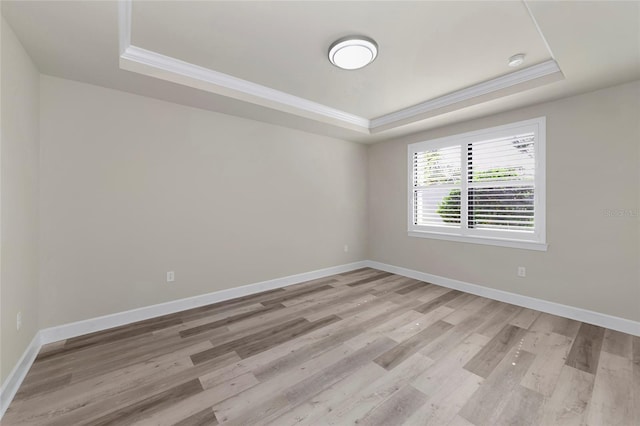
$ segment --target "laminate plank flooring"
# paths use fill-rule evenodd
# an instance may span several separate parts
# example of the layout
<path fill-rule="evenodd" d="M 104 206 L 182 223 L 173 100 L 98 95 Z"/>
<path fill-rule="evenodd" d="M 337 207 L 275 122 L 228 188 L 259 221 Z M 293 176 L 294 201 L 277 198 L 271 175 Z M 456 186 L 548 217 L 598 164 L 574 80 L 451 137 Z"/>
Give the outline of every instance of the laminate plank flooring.
<path fill-rule="evenodd" d="M 349 272 L 155 318 L 46 345 L 41 350 L 3 418 L 2 425 L 228 425 L 461 425 L 468 426 L 501 425 L 640 425 L 640 337 L 496 301 L 364 267 Z"/>

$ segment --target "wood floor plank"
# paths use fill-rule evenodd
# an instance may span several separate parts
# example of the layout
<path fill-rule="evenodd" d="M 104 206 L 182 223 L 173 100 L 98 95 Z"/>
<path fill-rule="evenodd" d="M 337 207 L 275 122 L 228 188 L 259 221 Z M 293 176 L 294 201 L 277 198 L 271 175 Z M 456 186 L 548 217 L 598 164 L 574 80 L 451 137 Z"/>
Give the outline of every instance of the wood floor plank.
<path fill-rule="evenodd" d="M 529 329 L 541 314 L 539 311 L 531 310 L 533 309 L 523 308 L 518 314 L 509 321 L 509 324 L 517 326 L 524 329 Z"/>
<path fill-rule="evenodd" d="M 256 354 L 262 352 L 300 336 L 322 328 L 330 324 L 340 321 L 342 319 L 335 315 L 331 315 L 313 322 L 306 322 L 293 327 L 288 327 L 281 332 L 271 336 L 267 339 L 263 339 L 252 342 L 235 349 L 236 353 L 242 358 L 247 358 Z"/>
<path fill-rule="evenodd" d="M 253 370 L 257 377 L 262 381 L 275 376 L 324 352 L 340 345 L 344 344 L 356 350 L 364 345 L 353 341 L 354 337 L 360 336 L 367 329 L 381 323 L 385 323 L 402 309 L 394 305 L 390 305 L 380 309 L 371 309 L 359 315 L 351 317 L 320 330 L 309 334 L 310 338 L 306 341 L 304 346 L 292 346 L 288 352 L 280 355 L 275 359 Z M 376 338 L 383 335 L 377 334 Z M 304 337 L 298 340 L 304 341 Z"/>
<path fill-rule="evenodd" d="M 352 371 L 371 361 L 395 345 L 395 342 L 385 337 L 382 337 L 372 343 L 360 349 L 312 376 L 290 387 L 285 393 L 286 398 L 295 405 L 319 393 L 327 387 L 343 378 Z"/>
<path fill-rule="evenodd" d="M 564 335 L 571 338 L 575 338 L 576 334 L 577 334 L 581 324 L 580 322 L 573 320 L 546 313 L 541 313 L 538 318 L 534 322 L 529 329 L 533 331 L 552 332 Z"/>
<path fill-rule="evenodd" d="M 434 363 L 421 374 L 412 381 L 412 385 L 429 397 L 432 397 L 437 394 L 442 394 L 444 389 L 451 385 L 455 387 L 474 374 L 463 368 L 466 363 L 471 359 L 484 347 L 487 342 L 487 337 L 477 334 L 473 334 L 451 351 L 448 356 Z"/>
<path fill-rule="evenodd" d="M 466 319 L 479 311 L 486 306 L 492 302 L 492 300 L 487 298 L 477 297 L 469 303 L 455 310 L 451 314 L 444 318 L 444 320 L 452 324 L 457 325 Z"/>
<path fill-rule="evenodd" d="M 461 295 L 453 299 L 445 304 L 445 306 L 450 308 L 455 311 L 456 310 L 469 303 L 470 303 L 479 297 L 468 293 L 462 293 Z"/>
<path fill-rule="evenodd" d="M 436 426 L 449 424 L 454 418 L 471 396 L 475 393 L 482 383 L 483 379 L 465 370 L 456 370 L 457 374 L 449 380 L 443 383 L 437 391 L 428 396 L 426 403 L 421 407 L 408 419 L 402 424 L 409 425 L 431 425 Z"/>
<path fill-rule="evenodd" d="M 542 411 L 540 423 L 543 425 L 574 426 L 585 425 L 588 405 L 591 398 L 595 376 L 591 374 L 565 365 L 562 370 L 555 389 L 552 395 L 545 400 Z"/>
<path fill-rule="evenodd" d="M 404 295 L 413 292 L 414 290 L 421 289 L 425 289 L 427 285 L 428 286 L 431 286 L 431 284 L 416 280 L 415 282 L 410 282 L 403 286 L 395 290 L 396 293 Z"/>
<path fill-rule="evenodd" d="M 263 301 L 261 303 L 266 306 L 276 304 L 280 304 L 285 301 L 303 296 L 309 295 L 311 294 L 334 289 L 335 288 L 328 284 L 326 284 L 315 287 L 306 287 L 296 291 L 285 292 L 285 294 L 280 294 L 278 295 Z M 332 279 L 330 282 L 334 282 Z"/>
<path fill-rule="evenodd" d="M 506 405 L 496 420 L 496 425 L 530 426 L 536 426 L 540 424 L 541 408 L 544 402 L 544 396 L 537 392 L 521 386 L 517 386 L 509 395 L 505 395 L 507 400 Z"/>
<path fill-rule="evenodd" d="M 457 290 L 451 290 L 442 295 L 415 308 L 416 311 L 424 314 L 441 306 L 446 304 L 457 297 L 463 294 L 463 293 Z"/>
<path fill-rule="evenodd" d="M 348 376 L 301 404 L 291 409 L 281 416 L 273 420 L 270 424 L 274 426 L 293 425 L 301 426 L 314 424 L 333 411 L 348 398 L 352 395 L 357 393 L 363 389 L 384 374 L 385 370 L 375 363 L 368 363 L 352 374 Z"/>
<path fill-rule="evenodd" d="M 638 418 L 634 419 L 635 406 L 639 400 L 634 400 L 633 381 L 633 367 L 630 359 L 602 351 L 600 357 L 587 416 L 587 424 L 600 425 L 606 424 L 619 425 L 633 425 Z"/>
<path fill-rule="evenodd" d="M 115 407 L 124 407 L 135 404 L 151 395 L 155 395 L 169 390 L 180 384 L 195 380 L 206 371 L 211 371 L 239 360 L 236 354 L 229 353 L 201 365 L 186 369 L 175 370 L 171 375 L 157 377 L 152 374 L 147 376 L 134 386 L 127 385 L 122 388 L 116 386 L 105 396 L 100 399 L 87 396 L 77 395 L 73 405 L 59 406 L 57 410 L 51 411 L 42 411 L 28 415 L 26 424 L 31 424 L 31 421 L 41 421 L 38 419 L 46 419 L 46 425 L 63 426 L 87 422 L 112 412 Z"/>
<path fill-rule="evenodd" d="M 394 292 L 398 289 L 402 288 L 406 286 L 414 284 L 417 280 L 412 279 L 404 277 L 391 276 L 386 279 L 379 282 L 374 283 L 373 288 L 369 289 L 370 294 L 376 296 L 380 296 L 388 294 Z M 425 290 L 428 288 L 425 284 L 424 288 Z"/>
<path fill-rule="evenodd" d="M 632 335 L 609 329 L 605 329 L 604 338 L 602 346 L 602 351 L 630 359 L 632 359 Z"/>
<path fill-rule="evenodd" d="M 212 346 L 209 342 L 201 342 L 184 349 L 168 354 L 157 356 L 145 361 L 130 365 L 126 365 L 121 369 L 106 373 L 96 375 L 86 379 L 73 382 L 66 387 L 63 392 L 40 393 L 34 396 L 20 395 L 14 399 L 13 406 L 30 418 L 32 422 L 38 422 L 40 418 L 37 414 L 57 412 L 63 407 L 65 411 L 71 413 L 74 407 L 84 407 L 98 401 L 108 400 L 118 394 L 149 384 L 155 380 L 173 377 L 177 374 L 188 370 L 193 366 L 188 357 L 192 353 Z M 37 406 L 40 411 L 33 412 L 28 409 L 33 406 Z M 240 359 L 236 355 L 230 359 Z"/>
<path fill-rule="evenodd" d="M 190 418 L 197 415 L 203 411 L 210 413 L 207 417 L 215 417 L 212 406 L 221 401 L 244 391 L 258 384 L 258 380 L 250 373 L 245 373 L 199 392 L 189 396 L 161 410 L 158 410 L 139 421 L 139 426 L 147 425 L 164 426 L 170 426 Z"/>
<path fill-rule="evenodd" d="M 413 414 L 406 424 L 434 425 L 441 425 L 449 423 L 483 382 L 482 378 L 462 368 L 486 343 L 488 338 L 478 334 L 474 334 L 451 351 L 450 355 L 436 362 L 419 375 L 411 382 L 414 387 L 424 393 L 428 398 L 425 404 Z"/>
<path fill-rule="evenodd" d="M 394 342 L 387 338 L 381 338 L 370 345 L 346 355 L 336 362 L 325 367 L 301 380 L 286 387 L 281 396 L 272 394 L 261 399 L 261 403 L 253 404 L 251 409 L 242 413 L 237 413 L 237 401 L 232 401 L 232 398 L 215 407 L 217 417 L 223 421 L 238 425 L 253 424 L 257 422 L 267 423 L 282 415 L 288 408 L 296 406 L 347 376 L 351 372 L 361 367 L 386 350 L 393 346 Z M 282 397 L 286 400 L 286 404 L 282 404 Z M 245 393 L 238 395 L 241 399 Z"/>
<path fill-rule="evenodd" d="M 462 417 L 458 415 L 457 415 L 451 420 L 453 421 L 449 422 L 447 426 L 477 426 Z"/>
<path fill-rule="evenodd" d="M 484 322 L 482 326 L 477 331 L 477 332 L 491 338 L 502 331 L 505 323 L 509 323 L 513 318 L 519 314 L 522 309 L 516 306 L 503 303 L 499 303 L 499 307 L 495 312 L 491 314 L 488 320 Z"/>
<path fill-rule="evenodd" d="M 480 377 L 487 378 L 508 352 L 521 340 L 526 331 L 513 325 L 507 325 L 492 339 L 470 360 L 465 364 L 464 368 Z"/>
<path fill-rule="evenodd" d="M 115 410 L 98 418 L 86 423 L 89 426 L 101 426 L 113 424 L 133 424 L 138 418 L 146 416 L 150 413 L 172 405 L 192 395 L 197 394 L 203 390 L 198 379 L 192 380 L 178 385 L 168 390 L 152 395 L 137 402 Z"/>
<path fill-rule="evenodd" d="M 490 316 L 495 306 L 499 305 L 499 302 L 493 302 L 480 306 L 473 315 L 468 316 L 433 342 L 420 351 L 433 360 L 437 360 L 445 356 L 454 348 L 472 333 L 485 323 L 488 315 Z M 447 322 L 451 315 L 442 319 Z M 486 340 L 488 341 L 491 339 L 487 337 Z"/>
<path fill-rule="evenodd" d="M 357 270 L 246 296 L 44 345 L 1 421 L 4 426 L 40 425 L 59 426 L 99 424 L 138 425 L 330 425 L 364 424 L 447 425 L 577 425 L 640 424 L 640 337 L 497 301 L 369 268 Z"/>
<path fill-rule="evenodd" d="M 463 417 L 473 423 L 479 425 L 491 425 L 496 424 L 497 420 L 502 412 L 505 408 L 508 402 L 505 396 L 510 394 L 517 389 L 522 378 L 534 360 L 535 355 L 527 352 L 512 348 L 502 359 L 496 367 L 458 413 Z"/>
<path fill-rule="evenodd" d="M 351 287 L 354 287 L 380 280 L 391 276 L 392 274 L 385 272 L 380 272 L 371 276 L 357 280 L 348 284 L 347 285 Z"/>
<path fill-rule="evenodd" d="M 282 333 L 290 328 L 298 326 L 302 324 L 309 324 L 309 322 L 303 318 L 296 318 L 277 325 L 266 330 L 255 333 L 215 346 L 212 348 L 195 354 L 190 357 L 194 365 L 202 363 L 231 351 L 234 351 L 246 345 L 252 344 L 258 341 L 267 340 Z"/>
<path fill-rule="evenodd" d="M 583 323 L 580 327 L 569 354 L 566 360 L 566 365 L 579 369 L 595 375 L 597 369 L 605 330 L 601 327 Z"/>
<path fill-rule="evenodd" d="M 401 364 L 396 368 L 376 378 L 374 382 L 344 399 L 338 406 L 334 408 L 314 424 L 321 425 L 336 425 L 359 424 L 366 415 L 427 369 L 433 363 L 429 359 L 418 353 L 416 353 Z"/>
<path fill-rule="evenodd" d="M 556 333 L 545 333 L 543 338 L 539 342 L 534 350 L 530 350 L 523 344 L 523 349 L 536 354 L 535 360 L 523 379 L 521 385 L 542 395 L 549 397 L 553 392 L 555 388 L 571 346 L 572 342 L 570 338 Z"/>
<path fill-rule="evenodd" d="M 317 372 L 331 365 L 352 354 L 356 350 L 340 345 L 288 370 L 286 376 L 286 380 L 281 380 L 277 376 L 263 381 L 258 385 L 231 397 L 215 405 L 214 410 L 219 422 L 224 423 L 238 418 L 242 419 L 247 412 L 255 412 L 260 418 L 259 408 L 264 407 L 266 413 L 261 413 L 267 415 L 273 410 L 277 410 L 281 407 L 289 406 L 290 404 L 283 394 L 288 388 L 311 376 Z"/>
<path fill-rule="evenodd" d="M 426 345 L 452 327 L 454 325 L 439 320 L 412 337 L 390 349 L 375 359 L 374 361 L 385 369 L 390 370 L 394 368 L 416 352 L 422 347 Z"/>
<path fill-rule="evenodd" d="M 359 424 L 370 426 L 387 426 L 393 424 L 401 424 L 415 412 L 419 408 L 424 404 L 426 397 L 423 393 L 414 388 L 410 385 L 406 385 L 399 390 L 368 414 Z"/>
<path fill-rule="evenodd" d="M 214 413 L 211 408 L 207 408 L 193 415 L 174 424 L 176 426 L 215 426 L 219 424 L 216 418 Z"/>
<path fill-rule="evenodd" d="M 26 382 L 25 380 L 16 394 L 15 398 L 20 399 L 28 399 L 43 393 L 49 393 L 66 386 L 71 382 L 71 373 L 61 375 L 52 377 L 48 379 Z"/>
<path fill-rule="evenodd" d="M 414 312 L 418 315 L 414 318 L 405 317 L 406 324 L 400 327 L 395 328 L 386 332 L 385 335 L 400 343 L 405 341 L 414 336 L 428 327 L 441 320 L 449 314 L 453 309 L 446 306 L 441 306 L 423 315 Z"/>
<path fill-rule="evenodd" d="M 285 306 L 279 303 L 275 303 L 251 311 L 229 316 L 225 318 L 183 330 L 178 333 L 181 337 L 188 337 L 231 324 L 235 322 L 270 312 L 271 311 L 284 308 Z"/>

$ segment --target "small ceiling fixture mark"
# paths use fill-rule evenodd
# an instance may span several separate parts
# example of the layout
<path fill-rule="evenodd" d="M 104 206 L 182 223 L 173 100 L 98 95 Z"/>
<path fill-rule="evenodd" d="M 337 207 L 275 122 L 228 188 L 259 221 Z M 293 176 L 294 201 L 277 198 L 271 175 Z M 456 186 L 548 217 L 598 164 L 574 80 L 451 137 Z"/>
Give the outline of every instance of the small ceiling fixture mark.
<path fill-rule="evenodd" d="M 525 59 L 525 54 L 520 53 L 510 57 L 508 61 L 508 65 L 511 67 L 517 67 L 523 64 Z"/>
<path fill-rule="evenodd" d="M 347 70 L 354 70 L 362 68 L 374 61 L 377 56 L 378 51 L 378 47 L 376 43 L 373 39 L 363 36 L 348 36 L 337 40 L 330 46 L 328 55 L 331 63 L 339 68 Z"/>

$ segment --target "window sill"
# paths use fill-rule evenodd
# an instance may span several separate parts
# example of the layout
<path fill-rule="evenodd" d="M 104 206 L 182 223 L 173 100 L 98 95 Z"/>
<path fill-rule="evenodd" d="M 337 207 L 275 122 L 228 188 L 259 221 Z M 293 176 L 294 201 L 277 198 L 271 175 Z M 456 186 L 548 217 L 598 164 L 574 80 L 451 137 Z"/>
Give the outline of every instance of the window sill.
<path fill-rule="evenodd" d="M 529 241 L 513 240 L 492 238 L 464 236 L 420 231 L 408 231 L 408 236 L 415 237 L 443 240 L 458 242 L 505 247 L 539 251 L 547 251 L 548 245 L 544 243 Z"/>

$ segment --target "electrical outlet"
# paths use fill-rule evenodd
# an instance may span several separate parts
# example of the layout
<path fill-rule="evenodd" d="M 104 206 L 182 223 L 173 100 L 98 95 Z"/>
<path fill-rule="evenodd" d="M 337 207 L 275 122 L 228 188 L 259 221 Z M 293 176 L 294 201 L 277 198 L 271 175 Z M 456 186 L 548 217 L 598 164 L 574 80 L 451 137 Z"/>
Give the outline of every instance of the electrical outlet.
<path fill-rule="evenodd" d="M 16 326 L 17 330 L 20 330 L 22 325 L 22 315 L 21 311 L 17 313 L 16 322 Z"/>
<path fill-rule="evenodd" d="M 345 253 L 349 251 L 349 249 L 348 245 L 345 244 L 344 247 L 344 251 Z"/>
<path fill-rule="evenodd" d="M 166 275 L 166 281 L 169 282 L 174 282 L 175 280 L 175 275 L 174 271 L 168 271 Z"/>
<path fill-rule="evenodd" d="M 522 266 L 519 266 L 517 270 L 517 273 L 518 277 L 526 277 L 526 268 Z"/>

